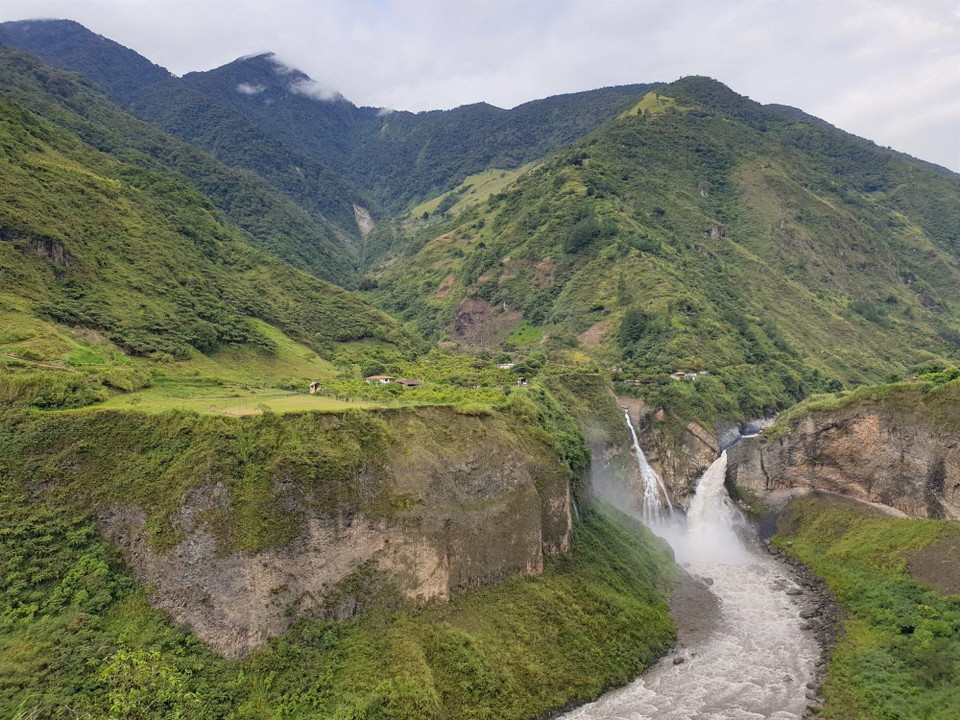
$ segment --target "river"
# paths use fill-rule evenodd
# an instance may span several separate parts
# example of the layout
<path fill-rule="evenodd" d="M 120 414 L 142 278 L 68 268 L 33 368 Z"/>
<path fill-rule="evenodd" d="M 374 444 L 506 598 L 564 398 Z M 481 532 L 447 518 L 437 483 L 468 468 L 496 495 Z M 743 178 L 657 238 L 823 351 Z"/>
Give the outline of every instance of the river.
<path fill-rule="evenodd" d="M 786 567 L 742 540 L 737 526 L 745 522 L 727 495 L 723 482 L 726 469 L 725 452 L 702 476 L 686 517 L 674 513 L 646 523 L 673 546 L 678 561 L 695 577 L 705 578 L 719 603 L 719 619 L 696 642 L 676 649 L 633 683 L 562 716 L 566 720 L 793 720 L 801 718 L 808 703 L 806 684 L 813 680 L 820 648 L 812 634 L 801 629 L 800 609 L 794 583 Z"/>

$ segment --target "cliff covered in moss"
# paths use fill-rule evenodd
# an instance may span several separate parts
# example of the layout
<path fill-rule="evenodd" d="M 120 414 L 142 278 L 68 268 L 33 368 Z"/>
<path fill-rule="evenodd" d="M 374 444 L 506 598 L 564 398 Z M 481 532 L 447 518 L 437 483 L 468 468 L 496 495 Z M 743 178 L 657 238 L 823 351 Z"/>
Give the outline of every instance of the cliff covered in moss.
<path fill-rule="evenodd" d="M 61 495 L 97 516 L 102 532 L 116 543 L 141 583 L 151 588 L 150 600 L 212 647 L 228 655 L 241 655 L 287 629 L 300 616 L 340 619 L 353 616 L 374 599 L 416 600 L 443 599 L 514 574 L 540 574 L 545 555 L 568 551 L 571 531 L 570 490 L 572 474 L 543 432 L 515 426 L 507 416 L 470 416 L 446 408 L 374 413 L 274 415 L 237 419 L 184 414 L 155 415 L 114 412 L 22 414 L 5 423 L 0 473 L 37 495 Z"/>

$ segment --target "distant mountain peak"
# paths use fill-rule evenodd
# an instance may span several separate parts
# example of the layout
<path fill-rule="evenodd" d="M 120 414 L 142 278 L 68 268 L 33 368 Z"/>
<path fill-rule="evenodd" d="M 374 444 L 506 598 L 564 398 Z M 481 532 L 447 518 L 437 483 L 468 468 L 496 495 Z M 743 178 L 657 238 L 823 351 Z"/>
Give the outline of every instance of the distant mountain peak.
<path fill-rule="evenodd" d="M 209 72 L 210 74 L 229 77 L 238 93 L 247 96 L 257 96 L 267 91 L 284 92 L 304 96 L 318 101 L 329 102 L 345 101 L 344 96 L 334 89 L 314 79 L 296 67 L 287 63 L 273 52 L 261 52 L 241 57 Z M 188 77 L 201 74 L 192 72 Z"/>
<path fill-rule="evenodd" d="M 92 31 L 73 20 L 57 19 L 37 19 L 0 23 L 0 44 L 20 49 L 37 55 L 48 64 L 81 73 L 108 93 L 126 102 L 140 93 L 144 87 L 169 81 L 173 76 L 167 70 L 131 49 Z"/>

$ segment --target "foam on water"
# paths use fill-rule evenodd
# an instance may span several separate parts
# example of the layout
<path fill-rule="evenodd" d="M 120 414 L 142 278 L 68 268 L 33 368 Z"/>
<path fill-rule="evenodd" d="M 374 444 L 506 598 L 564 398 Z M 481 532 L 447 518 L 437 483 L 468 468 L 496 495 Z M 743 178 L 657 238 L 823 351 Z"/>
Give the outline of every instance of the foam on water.
<path fill-rule="evenodd" d="M 721 618 L 715 629 L 701 644 L 681 650 L 685 663 L 674 665 L 675 652 L 664 658 L 637 681 L 561 717 L 570 720 L 797 720 L 806 708 L 805 685 L 812 678 L 819 649 L 813 637 L 800 630 L 799 608 L 784 589 L 794 584 L 778 563 L 745 545 L 735 529 L 746 522 L 728 496 L 724 486 L 727 459 L 725 453 L 703 474 L 685 520 L 675 515 L 658 519 L 650 524 L 656 533 L 666 538 L 691 573 L 714 580 L 710 589 L 721 601 Z"/>

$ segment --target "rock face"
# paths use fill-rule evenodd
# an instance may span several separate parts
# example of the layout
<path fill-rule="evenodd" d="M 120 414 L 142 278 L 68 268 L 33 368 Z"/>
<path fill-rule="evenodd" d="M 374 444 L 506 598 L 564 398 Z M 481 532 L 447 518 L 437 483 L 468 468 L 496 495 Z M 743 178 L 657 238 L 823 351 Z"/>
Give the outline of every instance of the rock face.
<path fill-rule="evenodd" d="M 301 509 L 300 529 L 291 542 L 253 552 L 230 550 L 211 521 L 230 513 L 234 504 L 229 482 L 211 481 L 185 492 L 171 521 L 179 539 L 171 549 L 157 550 L 150 545 L 145 512 L 134 506 L 115 505 L 100 515 L 104 532 L 121 547 L 138 580 L 150 589 L 151 602 L 169 613 L 175 622 L 187 624 L 200 639 L 225 655 L 238 657 L 286 630 L 300 616 L 341 619 L 357 614 L 371 597 L 398 597 L 411 600 L 445 599 L 466 589 L 498 580 L 508 575 L 541 573 L 544 555 L 568 551 L 571 531 L 570 472 L 549 447 L 492 419 L 458 416 L 450 410 L 414 413 L 390 418 L 392 444 L 375 477 L 360 473 L 355 479 L 360 493 L 377 483 L 387 483 L 394 507 L 390 512 L 344 511 L 311 502 L 302 478 L 277 473 L 272 484 L 277 503 Z"/>
<path fill-rule="evenodd" d="M 637 430 L 641 446 L 649 463 L 663 479 L 674 505 L 685 506 L 694 493 L 698 479 L 717 457 L 720 451 L 718 440 L 706 429 L 694 422 L 683 424 L 673 420 L 662 410 L 655 411 L 638 400 L 620 399 L 621 403 L 629 409 Z"/>
<path fill-rule="evenodd" d="M 817 412 L 793 421 L 787 435 L 774 439 L 746 438 L 729 451 L 728 481 L 737 487 L 762 496 L 776 490 L 802 488 L 831 491 L 858 499 L 888 505 L 914 517 L 960 519 L 960 435 L 913 416 L 894 412 L 881 407 L 853 407 L 834 412 Z"/>

